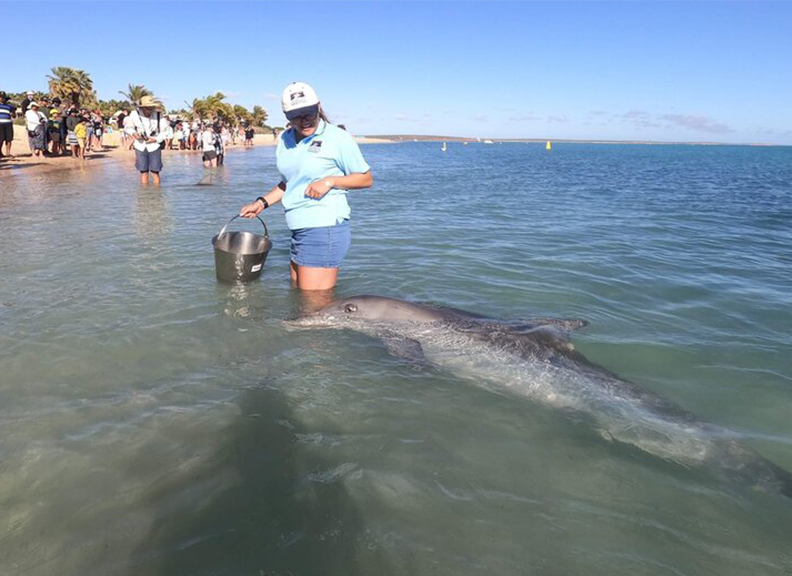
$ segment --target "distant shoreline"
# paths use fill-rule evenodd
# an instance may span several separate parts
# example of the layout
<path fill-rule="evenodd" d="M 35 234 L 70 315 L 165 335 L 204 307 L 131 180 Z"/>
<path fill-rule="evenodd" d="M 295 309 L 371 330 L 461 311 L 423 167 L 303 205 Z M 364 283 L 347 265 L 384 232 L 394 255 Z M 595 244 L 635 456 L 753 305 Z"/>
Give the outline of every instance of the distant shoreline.
<path fill-rule="evenodd" d="M 528 138 L 487 138 L 485 139 L 495 143 L 501 142 L 512 143 L 545 143 L 549 141 L 555 143 L 600 144 L 641 145 L 674 145 L 697 146 L 743 146 L 766 147 L 788 147 L 792 145 L 769 143 L 731 143 L 700 141 L 644 141 L 640 140 L 574 139 Z M 442 141 L 453 142 L 484 143 L 485 138 L 479 138 L 451 136 L 423 135 L 367 135 L 363 138 L 382 141 L 399 142 L 421 141 L 426 142 L 438 142 Z"/>

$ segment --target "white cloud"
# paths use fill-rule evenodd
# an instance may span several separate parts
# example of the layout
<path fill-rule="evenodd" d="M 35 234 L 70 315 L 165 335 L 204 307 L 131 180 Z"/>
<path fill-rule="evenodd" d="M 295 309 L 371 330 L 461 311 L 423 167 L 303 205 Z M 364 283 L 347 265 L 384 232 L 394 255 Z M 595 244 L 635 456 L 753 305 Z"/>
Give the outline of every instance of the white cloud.
<path fill-rule="evenodd" d="M 724 124 L 720 123 L 708 117 L 700 115 L 668 114 L 659 116 L 659 119 L 667 121 L 674 125 L 696 131 L 720 134 L 734 132 L 732 128 Z"/>
<path fill-rule="evenodd" d="M 792 136 L 792 130 L 787 130 L 765 129 L 757 130 L 757 134 L 775 136 L 782 136 L 786 137 L 788 136 Z"/>
<path fill-rule="evenodd" d="M 649 112 L 642 110 L 633 109 L 622 115 L 621 117 L 628 120 L 640 120 L 649 118 L 651 116 Z"/>
<path fill-rule="evenodd" d="M 637 128 L 667 128 L 680 127 L 695 131 L 722 134 L 734 132 L 732 128 L 713 119 L 702 115 L 688 114 L 656 114 L 643 110 L 633 109 L 621 115 L 617 115 L 613 117 L 627 121 Z"/>

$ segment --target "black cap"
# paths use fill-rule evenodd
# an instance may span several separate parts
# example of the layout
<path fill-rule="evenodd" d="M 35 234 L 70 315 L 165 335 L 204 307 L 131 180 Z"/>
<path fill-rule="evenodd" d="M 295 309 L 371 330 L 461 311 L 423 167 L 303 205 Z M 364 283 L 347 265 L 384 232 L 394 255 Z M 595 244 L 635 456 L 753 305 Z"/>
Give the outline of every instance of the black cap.
<path fill-rule="evenodd" d="M 0 98 L 2 98 L 7 99 L 7 95 L 4 91 L 0 91 Z"/>

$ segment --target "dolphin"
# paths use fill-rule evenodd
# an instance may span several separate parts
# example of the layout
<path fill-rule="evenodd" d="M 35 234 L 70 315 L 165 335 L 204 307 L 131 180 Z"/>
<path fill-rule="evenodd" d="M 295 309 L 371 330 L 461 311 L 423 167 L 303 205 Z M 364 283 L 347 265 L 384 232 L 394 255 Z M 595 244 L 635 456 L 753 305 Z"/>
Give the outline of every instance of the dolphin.
<path fill-rule="evenodd" d="M 585 320 L 540 317 L 521 320 L 504 321 L 456 309 L 377 296 L 355 296 L 334 302 L 317 311 L 286 323 L 295 328 L 346 328 L 381 338 L 392 355 L 448 370 L 492 391 L 519 395 L 539 403 L 575 414 L 584 414 L 598 433 L 608 440 L 632 445 L 650 454 L 687 467 L 705 466 L 739 483 L 792 498 L 792 474 L 737 441 L 733 432 L 701 420 L 679 407 L 593 363 L 575 349 L 570 339 L 571 332 L 587 325 Z"/>
<path fill-rule="evenodd" d="M 210 186 L 214 185 L 213 181 L 214 177 L 214 174 L 210 172 L 210 173 L 205 174 L 196 184 L 196 186 Z"/>

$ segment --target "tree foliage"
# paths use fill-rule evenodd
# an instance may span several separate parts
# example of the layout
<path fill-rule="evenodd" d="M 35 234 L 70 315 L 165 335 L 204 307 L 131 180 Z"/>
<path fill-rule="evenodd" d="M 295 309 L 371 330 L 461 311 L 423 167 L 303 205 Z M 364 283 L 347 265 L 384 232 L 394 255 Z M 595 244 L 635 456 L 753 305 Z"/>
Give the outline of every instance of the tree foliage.
<path fill-rule="evenodd" d="M 153 96 L 153 93 L 143 85 L 134 85 L 130 83 L 128 86 L 127 92 L 119 91 L 119 93 L 124 97 L 126 101 L 133 105 L 137 104 L 141 100 L 143 96 Z"/>
<path fill-rule="evenodd" d="M 128 84 L 127 89 L 118 91 L 124 99 L 101 100 L 94 89 L 92 80 L 88 72 L 68 67 L 53 67 L 47 78 L 51 96 L 59 96 L 64 102 L 74 106 L 100 110 L 104 116 L 110 116 L 119 110 L 137 105 L 143 96 L 152 96 L 161 107 L 163 103 L 144 85 Z M 202 98 L 196 98 L 186 103 L 186 110 L 172 111 L 191 120 L 209 121 L 213 122 L 218 121 L 233 125 L 241 124 L 264 128 L 269 115 L 262 106 L 255 105 L 251 111 L 243 106 L 225 101 L 227 96 L 220 91 Z M 20 94 L 10 94 L 12 102 L 18 104 L 26 96 Z M 39 99 L 48 95 L 43 92 L 37 92 L 34 98 Z"/>
<path fill-rule="evenodd" d="M 52 74 L 47 76 L 50 91 L 53 95 L 70 102 L 75 106 L 80 106 L 82 99 L 90 99 L 91 95 L 95 98 L 93 91 L 93 83 L 89 74 L 84 71 L 66 67 L 55 67 L 51 69 Z"/>
<path fill-rule="evenodd" d="M 265 126 L 265 123 L 268 118 L 268 114 L 265 109 L 260 106 L 254 106 L 252 114 L 253 118 L 254 125 L 260 127 Z"/>

